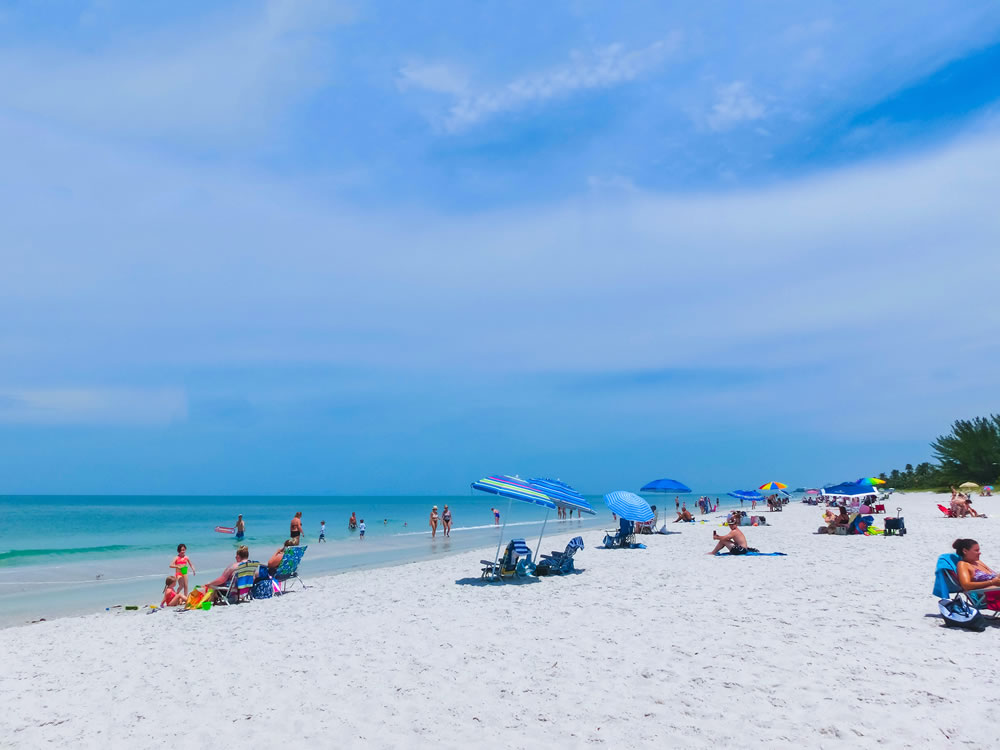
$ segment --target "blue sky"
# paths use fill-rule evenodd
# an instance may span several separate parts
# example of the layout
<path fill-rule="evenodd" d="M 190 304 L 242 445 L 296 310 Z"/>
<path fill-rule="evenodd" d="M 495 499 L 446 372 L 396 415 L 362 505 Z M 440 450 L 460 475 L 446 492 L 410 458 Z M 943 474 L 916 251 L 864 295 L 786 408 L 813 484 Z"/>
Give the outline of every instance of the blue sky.
<path fill-rule="evenodd" d="M 780 480 L 796 485 L 837 481 L 930 458 L 927 443 L 957 418 L 998 411 L 995 392 L 1000 166 L 1000 13 L 994 2 L 770 3 L 749 10 L 739 3 L 501 3 L 117 2 L 6 5 L 0 12 L 0 258 L 0 492 L 465 492 L 470 480 L 494 472 L 553 475 L 595 494 L 668 475 L 708 490 Z"/>

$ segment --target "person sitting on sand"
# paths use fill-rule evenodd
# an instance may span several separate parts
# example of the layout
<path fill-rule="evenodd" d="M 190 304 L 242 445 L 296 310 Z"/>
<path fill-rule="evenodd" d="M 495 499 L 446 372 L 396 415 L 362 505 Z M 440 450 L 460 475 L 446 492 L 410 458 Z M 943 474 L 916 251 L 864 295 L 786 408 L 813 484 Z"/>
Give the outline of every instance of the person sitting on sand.
<path fill-rule="evenodd" d="M 960 558 L 956 566 L 958 581 L 963 590 L 971 592 L 981 589 L 1000 586 L 1000 576 L 980 560 L 980 546 L 974 539 L 956 539 L 953 544 L 953 548 Z M 988 591 L 981 594 L 985 599 L 986 607 L 992 609 L 1000 609 L 1000 591 Z"/>
<path fill-rule="evenodd" d="M 165 580 L 165 587 L 163 593 L 163 597 L 159 606 L 161 607 L 178 606 L 185 604 L 186 598 L 174 589 L 178 579 L 174 576 L 168 576 Z"/>
<path fill-rule="evenodd" d="M 227 584 L 240 566 L 247 562 L 249 558 L 249 551 L 248 547 L 244 545 L 239 547 L 236 551 L 235 556 L 235 562 L 226 567 L 220 576 L 206 584 L 209 587 L 221 587 Z"/>
<path fill-rule="evenodd" d="M 725 548 L 733 555 L 743 555 L 750 551 L 756 552 L 756 549 L 748 547 L 746 537 L 739 528 L 735 519 L 728 521 L 728 526 L 730 530 L 728 534 L 719 537 L 717 532 L 713 530 L 713 539 L 717 540 L 717 544 L 713 550 L 707 554 L 715 555 Z"/>
<path fill-rule="evenodd" d="M 695 521 L 694 516 L 690 512 L 690 511 L 685 508 L 683 510 L 677 513 L 677 517 L 674 523 L 685 521 Z"/>
<path fill-rule="evenodd" d="M 284 543 L 271 557 L 268 561 L 266 566 L 269 572 L 273 575 L 280 564 L 286 549 L 295 545 L 292 539 L 288 539 Z"/>

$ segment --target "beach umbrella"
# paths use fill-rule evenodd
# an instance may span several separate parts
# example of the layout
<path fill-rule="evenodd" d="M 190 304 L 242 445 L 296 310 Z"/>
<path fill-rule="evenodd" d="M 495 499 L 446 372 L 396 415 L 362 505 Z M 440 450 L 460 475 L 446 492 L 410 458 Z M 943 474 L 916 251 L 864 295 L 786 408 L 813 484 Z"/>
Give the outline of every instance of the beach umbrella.
<path fill-rule="evenodd" d="M 732 497 L 743 500 L 747 500 L 751 501 L 756 500 L 763 500 L 765 497 L 755 490 L 735 490 L 728 493 L 727 494 Z"/>
<path fill-rule="evenodd" d="M 768 491 L 775 490 L 782 490 L 787 489 L 787 485 L 775 481 L 771 481 L 759 487 L 760 490 L 764 490 Z"/>
<path fill-rule="evenodd" d="M 543 507 L 550 510 L 556 507 L 555 503 L 548 494 L 520 478 L 507 475 L 495 475 L 470 483 L 473 489 L 509 498 L 508 508 L 501 529 L 495 559 L 495 563 L 499 561 L 500 550 L 507 520 L 514 499 Z"/>
<path fill-rule="evenodd" d="M 817 489 L 807 489 L 806 491 L 805 489 L 805 494 L 814 495 L 822 494 L 821 493 L 821 491 Z"/>
<path fill-rule="evenodd" d="M 670 494 L 682 494 L 691 492 L 690 488 L 676 480 L 668 478 L 661 478 L 648 483 L 641 488 L 639 492 L 646 492 Z M 664 511 L 663 518 L 663 523 L 660 530 L 666 532 L 666 514 Z"/>
<path fill-rule="evenodd" d="M 825 488 L 823 489 L 822 494 L 828 496 L 858 496 L 862 495 L 873 494 L 871 487 L 864 485 L 860 485 L 853 483 L 844 483 Z"/>
<path fill-rule="evenodd" d="M 856 484 L 861 485 L 867 485 L 872 486 L 886 484 L 885 480 L 880 479 L 876 477 L 868 477 L 866 478 L 861 478 L 857 480 Z"/>
<path fill-rule="evenodd" d="M 571 511 L 576 510 L 589 515 L 596 515 L 596 512 L 582 494 L 569 485 L 557 479 L 537 478 L 527 480 L 531 485 L 541 490 L 554 502 L 556 507 L 566 508 Z M 548 509 L 539 536 L 536 556 L 541 554 L 541 542 L 547 522 L 548 514 Z"/>
<path fill-rule="evenodd" d="M 690 488 L 678 481 L 667 478 L 661 478 L 648 483 L 640 489 L 640 492 L 686 493 L 691 493 Z"/>
<path fill-rule="evenodd" d="M 975 489 L 979 487 L 979 485 L 973 482 L 969 481 L 969 482 L 962 483 L 959 487 L 961 489 Z"/>
<path fill-rule="evenodd" d="M 604 495 L 604 500 L 608 508 L 616 515 L 629 521 L 638 522 L 645 522 L 653 520 L 653 513 L 649 505 L 642 497 L 627 491 L 615 491 Z"/>

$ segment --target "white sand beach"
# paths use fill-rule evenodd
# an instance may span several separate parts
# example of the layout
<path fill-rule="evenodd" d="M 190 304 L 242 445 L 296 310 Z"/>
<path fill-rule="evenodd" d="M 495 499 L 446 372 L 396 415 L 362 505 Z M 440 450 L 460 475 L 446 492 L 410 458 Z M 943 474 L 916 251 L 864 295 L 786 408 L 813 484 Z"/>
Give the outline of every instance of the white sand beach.
<path fill-rule="evenodd" d="M 478 585 L 479 560 L 493 549 L 420 563 L 310 579 L 307 556 L 302 567 L 308 589 L 283 597 L 204 612 L 104 613 L 0 630 L 3 747 L 215 748 L 346 747 L 788 747 L 986 747 L 1000 740 L 996 678 L 1000 658 L 1000 626 L 978 633 L 943 629 L 931 591 L 935 559 L 960 535 L 980 540 L 986 563 L 1000 566 L 1000 500 L 977 500 L 990 519 L 944 519 L 930 494 L 893 497 L 903 507 L 909 534 L 903 538 L 815 536 L 821 511 L 797 503 L 769 516 L 771 526 L 746 530 L 750 544 L 788 557 L 710 558 L 712 523 L 676 524 L 679 534 L 645 538 L 648 550 L 599 550 L 600 533 L 586 533 L 578 574 L 510 584 Z M 548 536 L 542 551 L 562 548 L 569 537 Z"/>

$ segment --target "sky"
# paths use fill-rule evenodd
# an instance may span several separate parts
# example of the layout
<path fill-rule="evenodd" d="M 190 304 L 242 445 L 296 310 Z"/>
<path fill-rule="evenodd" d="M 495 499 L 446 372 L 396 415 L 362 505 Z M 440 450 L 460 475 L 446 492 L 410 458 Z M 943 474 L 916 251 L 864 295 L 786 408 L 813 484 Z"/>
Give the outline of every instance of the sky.
<path fill-rule="evenodd" d="M 470 481 L 495 473 L 558 477 L 593 495 L 667 476 L 713 492 L 779 480 L 796 488 L 852 479 L 931 459 L 928 443 L 958 419 L 1000 411 L 996 394 L 1000 217 L 1000 7 L 993 1 L 931 2 L 611 3 L 590 0 L 454 3 L 69 1 L 55 5 L 15 1 L 0 12 L 0 494 L 60 493 L 352 494 L 467 493 Z"/>

